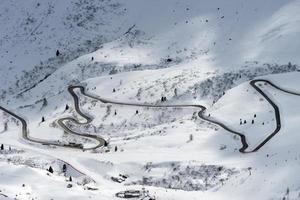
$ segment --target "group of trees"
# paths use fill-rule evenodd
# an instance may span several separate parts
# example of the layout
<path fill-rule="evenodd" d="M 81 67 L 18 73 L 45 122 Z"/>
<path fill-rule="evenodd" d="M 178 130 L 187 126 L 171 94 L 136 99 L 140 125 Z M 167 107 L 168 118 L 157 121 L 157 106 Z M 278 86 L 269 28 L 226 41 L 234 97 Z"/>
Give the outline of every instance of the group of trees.
<path fill-rule="evenodd" d="M 240 119 L 240 125 L 248 123 L 247 122 L 247 120 L 244 120 Z M 252 120 L 251 119 L 251 124 L 254 124 L 255 122 L 254 118 L 258 117 L 257 116 L 255 113 Z M 264 122 L 261 124 L 264 125 Z"/>
<path fill-rule="evenodd" d="M 161 102 L 163 102 L 167 101 L 167 98 L 164 96 L 161 97 Z"/>
<path fill-rule="evenodd" d="M 140 113 L 139 112 L 137 109 L 135 112 L 136 115 Z M 117 115 L 117 110 L 115 110 L 114 113 L 114 115 Z"/>
<path fill-rule="evenodd" d="M 67 165 L 65 164 L 63 164 L 62 171 L 65 175 L 67 171 Z M 47 169 L 48 172 L 53 174 L 54 172 L 53 168 L 51 167 L 53 166 L 49 166 L 48 171 Z M 69 176 L 69 181 L 72 182 L 72 178 L 73 177 Z"/>

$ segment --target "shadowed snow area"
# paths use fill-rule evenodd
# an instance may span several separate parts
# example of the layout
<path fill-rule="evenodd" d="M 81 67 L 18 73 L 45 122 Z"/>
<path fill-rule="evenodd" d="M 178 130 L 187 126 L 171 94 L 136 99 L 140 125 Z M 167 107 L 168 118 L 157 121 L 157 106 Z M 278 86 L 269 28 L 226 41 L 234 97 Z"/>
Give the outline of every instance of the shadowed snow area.
<path fill-rule="evenodd" d="M 81 80 L 120 70 L 140 70 L 146 68 L 157 68 L 173 66 L 181 63 L 192 68 L 198 67 L 203 72 L 219 69 L 224 70 L 234 67 L 238 67 L 245 61 L 278 62 L 276 63 L 298 62 L 297 57 L 298 48 L 297 37 L 299 24 L 299 1 L 284 1 L 260 0 L 251 1 L 233 0 L 229 2 L 214 0 L 209 2 L 190 0 L 184 2 L 171 0 L 155 2 L 132 0 L 121 2 L 114 0 L 95 1 L 71 0 L 54 2 L 50 1 L 37 2 L 33 1 L 21 2 L 5 0 L 1 2 L 1 43 L 0 71 L 4 74 L 9 73 L 9 77 L 1 79 L 1 88 L 6 90 L 10 87 L 9 93 L 16 94 L 29 88 L 34 87 L 37 83 L 61 68 L 57 73 L 56 81 L 65 70 L 77 72 L 72 78 L 77 80 Z M 88 73 L 82 74 L 82 68 L 95 68 Z M 62 56 L 56 58 L 55 53 L 58 48 Z M 84 54 L 96 51 L 88 56 Z M 169 58 L 171 62 L 164 63 Z M 90 62 L 93 55 L 94 61 Z M 71 60 L 75 60 L 68 64 Z"/>
<path fill-rule="evenodd" d="M 296 175 L 300 169 L 299 139 L 300 78 L 300 43 L 298 38 L 300 34 L 300 0 L 183 0 L 63 0 L 24 1 L 10 0 L 0 0 L 0 199 L 94 199 L 109 200 L 129 198 L 136 200 L 206 200 L 295 199 L 299 198 L 299 179 Z"/>

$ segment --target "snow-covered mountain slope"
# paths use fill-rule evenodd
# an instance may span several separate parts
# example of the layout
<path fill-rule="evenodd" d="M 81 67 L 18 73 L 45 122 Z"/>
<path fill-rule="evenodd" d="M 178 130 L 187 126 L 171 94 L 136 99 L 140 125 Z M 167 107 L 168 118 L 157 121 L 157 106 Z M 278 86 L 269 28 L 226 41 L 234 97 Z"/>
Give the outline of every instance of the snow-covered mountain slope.
<path fill-rule="evenodd" d="M 83 111 L 91 115 L 96 119 L 88 126 L 82 127 L 75 124 L 71 126 L 73 130 L 99 135 L 109 140 L 110 153 L 100 149 L 95 151 L 83 152 L 72 149 L 42 147 L 38 145 L 29 145 L 24 141 L 18 139 L 19 130 L 9 121 L 9 130 L 1 134 L 1 139 L 20 148 L 28 148 L 32 151 L 38 151 L 43 154 L 66 161 L 79 170 L 93 178 L 103 198 L 112 199 L 117 192 L 132 189 L 141 189 L 142 184 L 150 194 L 158 199 L 196 199 L 200 197 L 207 199 L 230 199 L 234 193 L 234 199 L 277 199 L 287 196 L 293 198 L 298 196 L 298 181 L 294 175 L 299 169 L 297 145 L 298 138 L 296 122 L 299 116 L 297 110 L 299 97 L 275 89 L 268 85 L 258 83 L 259 87 L 279 106 L 281 117 L 282 128 L 274 137 L 257 152 L 249 154 L 241 154 L 238 150 L 241 146 L 240 138 L 218 126 L 206 122 L 197 117 L 198 108 L 146 108 L 135 106 L 123 106 L 111 104 L 104 104 L 98 101 L 85 97 L 77 90 Z M 234 130 L 242 131 L 246 136 L 250 151 L 275 129 L 274 111 L 262 96 L 251 87 L 248 81 L 228 91 L 213 105 L 207 110 L 206 115 L 225 123 Z M 85 142 L 71 135 L 53 135 L 54 131 L 60 133 L 51 123 L 62 116 L 63 106 L 55 99 L 50 98 L 47 105 L 43 108 L 42 112 L 56 105 L 61 107 L 45 116 L 46 121 L 39 125 L 40 117 L 36 114 L 41 110 L 38 106 L 25 109 L 29 123 L 30 134 L 40 138 L 65 141 Z M 113 75 L 106 78 L 92 79 L 87 81 L 87 88 L 89 92 L 108 99 L 115 98 L 107 96 L 112 92 L 108 86 L 102 83 L 111 80 L 116 82 L 118 75 Z M 285 74 L 257 77 L 270 80 L 280 87 L 294 91 L 298 90 L 297 84 L 299 72 Z M 125 92 L 127 82 L 139 80 L 131 79 L 129 75 L 127 80 L 122 80 Z M 71 107 L 64 115 L 77 115 Z M 239 118 L 248 120 L 246 125 L 239 125 Z M 125 98 L 121 101 L 139 102 L 138 100 Z M 167 104 L 179 104 L 174 100 L 169 100 Z M 135 72 L 138 77 L 146 72 Z M 261 187 L 262 182 L 269 187 Z M 254 125 L 249 121 L 255 119 Z"/>
<path fill-rule="evenodd" d="M 5 89 L 6 93 L 16 94 L 32 87 L 68 62 L 88 52 L 99 50 L 76 61 L 71 63 L 72 67 L 77 64 L 79 69 L 92 65 L 98 73 L 96 75 L 103 71 L 110 72 L 117 72 L 118 67 L 129 69 L 154 68 L 173 66 L 183 62 L 191 67 L 207 71 L 218 69 L 222 70 L 240 66 L 246 61 L 274 62 L 282 64 L 289 62 L 300 63 L 297 57 L 298 47 L 297 39 L 299 18 L 298 13 L 299 1 L 270 1 L 251 1 L 234 0 L 227 2 L 216 0 L 208 2 L 195 0 L 181 1 L 170 0 L 157 2 L 136 0 L 122 1 L 113 0 L 95 1 L 70 0 L 66 1 L 45 1 L 41 2 L 31 1 L 24 2 L 12 1 L 1 1 L 1 43 L 1 68 L 1 73 L 10 75 L 1 79 L 1 90 Z M 56 58 L 55 53 L 58 48 L 62 54 Z M 83 79 L 78 74 L 74 79 Z M 90 62 L 92 55 L 96 60 Z"/>
<path fill-rule="evenodd" d="M 221 1 L 187 0 L 183 1 L 169 0 L 160 1 L 130 0 L 122 1 L 116 0 L 16 1 L 2 0 L 0 7 L 0 141 L 0 187 L 0 198 L 35 199 L 120 199 L 122 195 L 137 195 L 139 200 L 160 199 L 164 200 L 199 199 L 298 199 L 300 190 L 296 174 L 299 170 L 297 122 L 300 93 L 299 87 L 299 19 L 300 1 L 284 0 L 239 0 Z"/>

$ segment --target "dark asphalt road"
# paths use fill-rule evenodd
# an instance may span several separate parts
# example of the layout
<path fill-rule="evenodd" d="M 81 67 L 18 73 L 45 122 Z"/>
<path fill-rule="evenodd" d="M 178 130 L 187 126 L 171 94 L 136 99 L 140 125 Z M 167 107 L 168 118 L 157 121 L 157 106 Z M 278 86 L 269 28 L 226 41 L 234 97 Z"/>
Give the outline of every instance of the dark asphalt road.
<path fill-rule="evenodd" d="M 217 125 L 221 127 L 227 131 L 231 133 L 239 136 L 242 144 L 242 147 L 238 150 L 242 153 L 250 153 L 258 151 L 261 148 L 269 141 L 280 131 L 281 127 L 280 111 L 278 107 L 255 83 L 262 82 L 268 84 L 276 89 L 289 94 L 300 96 L 300 93 L 295 92 L 284 89 L 276 85 L 269 80 L 261 79 L 256 79 L 251 81 L 250 80 L 250 85 L 261 95 L 263 96 L 274 109 L 276 122 L 276 127 L 274 131 L 251 151 L 246 151 L 249 146 L 245 135 L 230 128 L 223 123 L 213 119 L 205 115 L 206 107 L 202 105 L 185 104 L 181 105 L 162 105 L 142 104 L 121 102 L 112 100 L 105 99 L 93 94 L 87 93 L 83 86 L 69 86 L 68 89 L 74 100 L 74 104 L 76 112 L 84 118 L 87 122 L 80 122 L 75 119 L 70 117 L 62 118 L 58 120 L 58 124 L 68 133 L 83 137 L 92 139 L 97 140 L 98 144 L 96 146 L 89 148 L 85 148 L 85 150 L 92 149 L 96 149 L 104 145 L 105 140 L 99 136 L 76 132 L 68 128 L 68 127 L 65 123 L 66 121 L 70 121 L 78 125 L 82 125 L 89 124 L 93 119 L 89 116 L 80 110 L 79 101 L 78 97 L 74 91 L 74 89 L 79 89 L 81 93 L 85 96 L 99 101 L 105 104 L 112 104 L 128 106 L 151 107 L 161 108 L 168 107 L 179 107 L 183 108 L 188 107 L 192 107 L 199 108 L 198 116 L 202 119 L 206 121 Z M 22 137 L 26 140 L 37 143 L 51 145 L 67 147 L 72 148 L 78 148 L 80 147 L 69 146 L 71 145 L 62 144 L 50 141 L 46 141 L 35 138 L 30 137 L 26 122 L 23 118 L 16 114 L 0 106 L 0 109 L 17 119 L 22 123 Z"/>

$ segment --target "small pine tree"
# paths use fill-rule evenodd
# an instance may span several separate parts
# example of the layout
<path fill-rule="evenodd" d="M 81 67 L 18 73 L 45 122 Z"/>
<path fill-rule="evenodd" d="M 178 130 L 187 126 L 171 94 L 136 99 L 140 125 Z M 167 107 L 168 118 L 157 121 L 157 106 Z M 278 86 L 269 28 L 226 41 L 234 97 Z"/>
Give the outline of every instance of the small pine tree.
<path fill-rule="evenodd" d="M 62 172 L 63 170 L 64 174 L 67 170 L 67 168 L 66 164 L 63 164 Z"/>
<path fill-rule="evenodd" d="M 8 129 L 8 123 L 6 122 L 4 122 L 4 131 L 7 131 Z"/>
<path fill-rule="evenodd" d="M 69 180 L 71 183 L 72 181 L 72 177 L 70 175 Z"/>
<path fill-rule="evenodd" d="M 48 105 L 47 99 L 45 98 L 43 98 L 43 102 L 42 107 L 44 107 Z"/>
<path fill-rule="evenodd" d="M 106 141 L 104 141 L 104 147 L 107 147 L 108 146 L 108 142 Z"/>
<path fill-rule="evenodd" d="M 115 87 L 114 89 L 113 87 L 113 93 L 117 92 L 116 91 Z"/>
<path fill-rule="evenodd" d="M 4 150 L 4 146 L 5 145 L 1 144 L 1 150 Z"/>
<path fill-rule="evenodd" d="M 117 111 L 115 109 L 114 115 L 117 115 Z"/>
<path fill-rule="evenodd" d="M 116 153 L 118 149 L 116 145 L 115 147 L 115 151 Z"/>
<path fill-rule="evenodd" d="M 45 119 L 43 115 L 42 120 L 41 122 L 45 122 Z"/>
<path fill-rule="evenodd" d="M 138 112 L 140 111 L 136 110 L 136 114 L 140 113 Z"/>
<path fill-rule="evenodd" d="M 60 54 L 59 50 L 56 51 L 56 56 L 59 56 Z"/>
<path fill-rule="evenodd" d="M 177 88 L 175 88 L 174 90 L 174 94 L 177 98 L 178 95 Z"/>
<path fill-rule="evenodd" d="M 246 122 L 248 121 L 244 120 L 244 124 L 248 123 Z"/>
<path fill-rule="evenodd" d="M 247 168 L 249 172 L 249 175 L 253 174 L 251 172 L 252 168 L 250 167 Z"/>
<path fill-rule="evenodd" d="M 193 134 L 190 134 L 189 139 L 191 141 L 193 141 Z"/>
<path fill-rule="evenodd" d="M 222 177 L 220 180 L 220 181 L 223 187 L 225 181 Z"/>
<path fill-rule="evenodd" d="M 254 120 L 253 119 L 251 123 L 254 124 Z"/>
<path fill-rule="evenodd" d="M 254 118 L 256 118 L 256 114 L 254 114 Z"/>
<path fill-rule="evenodd" d="M 94 57 L 92 57 L 91 59 L 93 62 L 94 58 Z"/>
<path fill-rule="evenodd" d="M 65 110 L 68 110 L 69 108 L 68 104 L 66 104 Z"/>
<path fill-rule="evenodd" d="M 52 173 L 54 172 L 52 167 L 50 166 L 48 170 L 51 174 Z"/>

